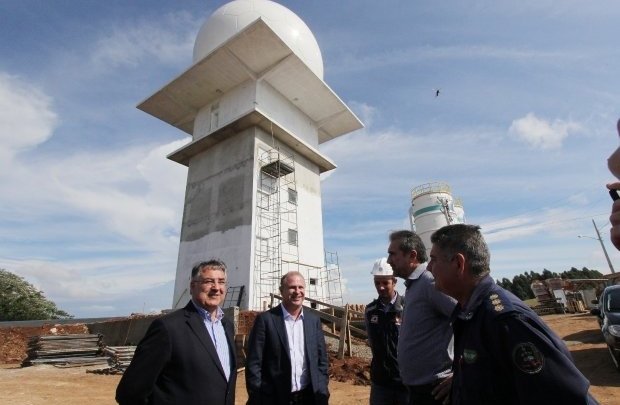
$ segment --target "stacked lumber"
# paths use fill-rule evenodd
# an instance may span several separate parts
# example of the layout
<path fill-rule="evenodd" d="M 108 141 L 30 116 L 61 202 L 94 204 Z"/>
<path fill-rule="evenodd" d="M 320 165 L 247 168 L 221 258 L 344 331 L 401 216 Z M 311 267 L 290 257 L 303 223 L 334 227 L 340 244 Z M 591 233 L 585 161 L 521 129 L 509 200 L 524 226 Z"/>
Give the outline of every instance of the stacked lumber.
<path fill-rule="evenodd" d="M 539 316 L 551 314 L 562 314 L 566 313 L 564 305 L 557 299 L 542 299 L 538 298 L 539 305 L 532 307 L 532 308 Z"/>
<path fill-rule="evenodd" d="M 72 334 L 68 335 L 63 335 L 33 336 L 29 338 L 27 354 L 28 356 L 23 363 L 24 366 L 39 364 L 72 365 L 79 365 L 102 364 L 107 362 L 107 358 L 100 356 L 102 343 L 102 335 L 96 334 Z"/>
<path fill-rule="evenodd" d="M 136 347 L 137 346 L 107 346 L 104 348 L 104 352 L 108 359 L 108 363 L 112 369 L 116 369 L 122 372 L 128 367 L 133 357 Z"/>

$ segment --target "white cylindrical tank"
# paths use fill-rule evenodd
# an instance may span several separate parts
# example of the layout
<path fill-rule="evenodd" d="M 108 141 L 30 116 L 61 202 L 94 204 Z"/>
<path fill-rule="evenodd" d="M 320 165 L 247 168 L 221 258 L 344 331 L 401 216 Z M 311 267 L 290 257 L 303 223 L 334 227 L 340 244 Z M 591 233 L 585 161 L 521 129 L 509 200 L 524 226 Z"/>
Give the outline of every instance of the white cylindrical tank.
<path fill-rule="evenodd" d="M 461 199 L 459 198 L 455 198 L 453 204 L 454 211 L 456 219 L 456 223 L 465 223 L 465 214 L 463 204 Z"/>
<path fill-rule="evenodd" d="M 411 191 L 411 207 L 409 211 L 412 228 L 421 238 L 428 252 L 432 245 L 430 239 L 433 232 L 446 225 L 460 223 L 464 223 L 464 209 L 461 201 L 459 200 L 455 203 L 452 196 L 450 187 L 447 183 L 439 182 L 433 182 L 414 187 Z"/>

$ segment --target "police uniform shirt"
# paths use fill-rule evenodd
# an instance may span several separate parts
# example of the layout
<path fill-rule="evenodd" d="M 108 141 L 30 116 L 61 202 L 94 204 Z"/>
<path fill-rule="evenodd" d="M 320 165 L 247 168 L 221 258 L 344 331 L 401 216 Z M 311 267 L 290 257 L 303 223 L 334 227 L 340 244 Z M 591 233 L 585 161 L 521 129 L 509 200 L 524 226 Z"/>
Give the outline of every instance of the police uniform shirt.
<path fill-rule="evenodd" d="M 478 283 L 465 309 L 457 306 L 453 318 L 455 342 L 454 373 L 451 396 L 452 404 L 458 405 L 513 404 L 543 405 L 554 404 L 597 404 L 588 394 L 589 382 L 576 367 L 565 344 L 534 312 L 515 296 L 497 285 L 490 276 L 486 276 Z"/>
<path fill-rule="evenodd" d="M 402 386 L 397 360 L 397 347 L 403 309 L 403 298 L 396 292 L 395 296 L 390 303 L 384 304 L 381 300 L 377 299 L 366 306 L 365 316 L 366 328 L 368 335 L 368 339 L 373 355 L 371 363 L 371 381 L 376 384 L 386 386 Z"/>

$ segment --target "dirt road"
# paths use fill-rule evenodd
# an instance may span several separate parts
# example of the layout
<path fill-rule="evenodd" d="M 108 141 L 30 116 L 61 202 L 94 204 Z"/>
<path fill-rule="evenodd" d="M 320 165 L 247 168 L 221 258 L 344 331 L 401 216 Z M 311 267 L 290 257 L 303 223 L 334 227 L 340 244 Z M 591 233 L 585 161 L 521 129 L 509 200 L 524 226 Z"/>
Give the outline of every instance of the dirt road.
<path fill-rule="evenodd" d="M 114 392 L 120 376 L 100 375 L 86 373 L 84 368 L 73 368 L 63 369 L 50 366 L 41 366 L 21 368 L 17 365 L 1 365 L 0 370 L 0 404 L 23 405 L 53 405 L 57 404 L 72 405 L 93 405 L 114 404 Z M 603 341 L 595 318 L 589 315 L 557 315 L 544 317 L 545 321 L 567 342 L 577 365 L 590 381 L 592 385 L 591 392 L 603 405 L 620 405 L 620 373 L 615 370 Z M 331 397 L 330 404 L 340 405 L 367 404 L 369 395 L 369 387 L 357 386 L 331 380 L 330 385 Z M 240 374 L 237 389 L 237 404 L 244 404 L 247 397 L 243 386 L 244 376 Z"/>

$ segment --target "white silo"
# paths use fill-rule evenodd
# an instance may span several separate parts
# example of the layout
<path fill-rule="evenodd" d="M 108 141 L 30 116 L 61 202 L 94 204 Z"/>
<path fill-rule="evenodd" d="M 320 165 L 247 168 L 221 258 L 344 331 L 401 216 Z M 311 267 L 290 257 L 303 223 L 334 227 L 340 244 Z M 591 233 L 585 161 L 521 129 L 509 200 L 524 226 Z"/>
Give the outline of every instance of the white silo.
<path fill-rule="evenodd" d="M 465 214 L 462 199 L 458 198 L 455 198 L 453 202 L 453 206 L 455 214 L 456 220 L 457 221 L 452 223 L 465 223 Z"/>
<path fill-rule="evenodd" d="M 410 219 L 412 228 L 421 238 L 428 251 L 430 251 L 431 245 L 430 238 L 433 232 L 446 225 L 461 223 L 465 223 L 465 218 L 463 206 L 460 199 L 454 200 L 451 194 L 451 188 L 447 183 L 439 182 L 421 184 L 411 190 L 411 198 Z"/>

